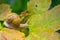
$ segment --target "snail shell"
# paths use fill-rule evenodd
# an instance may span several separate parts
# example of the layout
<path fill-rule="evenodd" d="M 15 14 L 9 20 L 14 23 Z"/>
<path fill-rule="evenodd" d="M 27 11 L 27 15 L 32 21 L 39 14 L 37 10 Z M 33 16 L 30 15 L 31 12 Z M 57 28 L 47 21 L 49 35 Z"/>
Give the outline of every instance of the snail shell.
<path fill-rule="evenodd" d="M 8 14 L 6 17 L 6 22 L 11 25 L 15 27 L 17 26 L 17 28 L 20 24 L 22 20 L 19 15 L 18 15 L 15 13 L 10 13 L 12 14 Z"/>

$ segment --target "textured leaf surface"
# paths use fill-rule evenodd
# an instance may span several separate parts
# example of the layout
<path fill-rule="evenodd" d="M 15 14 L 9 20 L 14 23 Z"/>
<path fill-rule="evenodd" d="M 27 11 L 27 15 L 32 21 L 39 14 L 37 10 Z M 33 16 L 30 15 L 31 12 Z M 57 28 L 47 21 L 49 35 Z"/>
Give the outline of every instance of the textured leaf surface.
<path fill-rule="evenodd" d="M 36 13 L 41 13 L 41 11 L 47 11 L 51 3 L 51 0 L 30 0 L 27 5 L 28 7 L 27 8 L 29 12 Z"/>
<path fill-rule="evenodd" d="M 44 7 L 46 6 L 46 4 L 49 4 L 47 3 L 48 0 L 43 0 L 44 2 L 41 2 L 41 5 L 39 4 L 40 6 L 43 5 L 44 2 L 46 2 L 46 4 L 41 9 L 39 6 L 38 9 L 36 10 L 35 6 L 34 6 L 35 4 L 33 2 L 41 1 L 39 0 L 36 1 L 36 0 L 29 1 L 31 2 L 30 5 L 28 5 L 28 9 L 30 11 L 30 13 L 32 13 L 33 15 L 31 15 L 31 17 L 29 18 L 28 23 L 30 26 L 29 26 L 29 29 L 30 29 L 30 35 L 26 38 L 26 40 L 60 40 L 60 34 L 56 33 L 56 31 L 60 29 L 60 5 L 59 5 L 50 10 L 46 10 L 48 7 L 47 7 L 44 9 Z M 39 10 L 39 11 L 36 11 Z M 42 0 L 41 0 L 42 1 Z M 40 2 L 39 2 L 40 3 Z M 49 6 L 49 5 L 48 5 Z"/>

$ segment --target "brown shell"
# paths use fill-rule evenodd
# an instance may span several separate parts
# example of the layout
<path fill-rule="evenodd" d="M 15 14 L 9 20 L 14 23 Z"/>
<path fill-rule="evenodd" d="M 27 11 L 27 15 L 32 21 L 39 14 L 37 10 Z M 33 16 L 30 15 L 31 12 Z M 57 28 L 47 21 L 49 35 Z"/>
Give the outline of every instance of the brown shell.
<path fill-rule="evenodd" d="M 18 15 L 15 13 L 10 13 L 12 14 L 8 14 L 6 18 L 6 22 L 14 26 L 19 26 L 22 20 L 19 16 L 20 15 Z"/>

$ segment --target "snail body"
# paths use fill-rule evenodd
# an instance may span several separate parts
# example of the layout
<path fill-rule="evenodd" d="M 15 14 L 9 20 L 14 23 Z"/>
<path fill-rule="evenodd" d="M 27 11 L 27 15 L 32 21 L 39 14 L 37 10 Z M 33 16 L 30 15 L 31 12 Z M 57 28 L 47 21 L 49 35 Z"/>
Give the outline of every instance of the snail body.
<path fill-rule="evenodd" d="M 23 17 L 20 17 L 18 14 L 14 13 L 10 13 L 9 15 L 8 13 L 4 22 L 4 25 L 9 28 L 24 28 L 28 25 L 26 24 L 21 24 L 21 23 L 23 19 Z M 22 15 L 21 14 L 21 16 L 22 16 Z"/>

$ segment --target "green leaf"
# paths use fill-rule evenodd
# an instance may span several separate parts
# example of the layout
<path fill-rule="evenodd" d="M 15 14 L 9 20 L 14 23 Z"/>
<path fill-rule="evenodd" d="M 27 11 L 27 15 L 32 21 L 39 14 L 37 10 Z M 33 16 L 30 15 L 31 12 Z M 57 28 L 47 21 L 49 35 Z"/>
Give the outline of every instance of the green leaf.
<path fill-rule="evenodd" d="M 50 4 L 50 1 L 48 2 L 48 0 L 31 0 L 28 4 L 30 4 L 30 5 L 28 5 L 28 9 L 30 14 L 31 13 L 32 15 L 30 17 L 27 23 L 29 24 L 30 26 L 29 25 L 30 33 L 29 36 L 26 38 L 26 40 L 60 40 L 60 35 L 56 31 L 60 29 L 60 5 L 59 5 L 50 10 L 47 10 L 48 9 L 49 5 L 47 6 L 47 4 Z M 38 9 L 36 9 L 35 5 L 36 5 L 35 2 L 37 2 L 37 1 L 39 2 L 39 6 Z M 40 3 L 40 1 L 44 1 Z M 45 4 L 45 2 L 47 3 Z M 37 10 L 39 10 L 38 12 Z M 43 3 L 44 3 L 44 6 Z M 40 5 L 40 4 L 42 4 Z M 42 6 L 43 5 L 43 6 Z M 46 6 L 47 6 L 47 7 Z"/>

